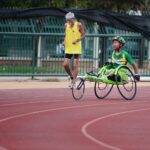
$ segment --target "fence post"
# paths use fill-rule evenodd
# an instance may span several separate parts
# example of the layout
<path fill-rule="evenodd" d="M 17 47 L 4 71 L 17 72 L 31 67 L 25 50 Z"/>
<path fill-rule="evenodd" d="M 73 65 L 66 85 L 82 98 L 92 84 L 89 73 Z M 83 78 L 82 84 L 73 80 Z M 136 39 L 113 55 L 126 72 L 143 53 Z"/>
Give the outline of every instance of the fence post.
<path fill-rule="evenodd" d="M 148 70 L 150 67 L 150 40 L 148 40 Z"/>
<path fill-rule="evenodd" d="M 144 38 L 142 36 L 141 40 L 140 45 L 141 43 L 140 47 L 140 51 L 139 64 L 139 68 L 143 68 L 144 64 L 143 66 L 144 61 L 143 63 L 144 57 L 143 51 L 144 43 Z"/>
<path fill-rule="evenodd" d="M 37 59 L 37 67 L 41 67 L 42 63 L 41 62 L 41 47 L 42 37 L 40 35 L 38 38 L 38 46 Z"/>
<path fill-rule="evenodd" d="M 32 63 L 31 61 L 32 65 L 32 78 L 31 76 L 32 80 L 34 79 L 35 71 L 35 54 L 36 48 L 37 46 L 36 45 L 37 41 L 36 43 L 37 39 L 35 36 L 31 37 L 33 38 L 33 42 L 32 45 L 33 43 L 32 56 Z"/>
<path fill-rule="evenodd" d="M 99 37 L 94 37 L 94 41 L 93 50 L 93 68 L 98 68 L 99 66 L 99 59 L 98 61 L 99 57 Z M 98 34 L 98 30 L 99 26 L 95 21 L 94 26 L 94 30 L 95 34 Z"/>
<path fill-rule="evenodd" d="M 99 65 L 100 67 L 103 66 L 103 65 L 107 60 L 106 56 L 107 58 L 106 54 L 107 56 L 107 36 L 105 37 L 106 36 L 102 37 L 101 48 L 101 53 L 99 54 L 100 62 L 99 60 Z"/>

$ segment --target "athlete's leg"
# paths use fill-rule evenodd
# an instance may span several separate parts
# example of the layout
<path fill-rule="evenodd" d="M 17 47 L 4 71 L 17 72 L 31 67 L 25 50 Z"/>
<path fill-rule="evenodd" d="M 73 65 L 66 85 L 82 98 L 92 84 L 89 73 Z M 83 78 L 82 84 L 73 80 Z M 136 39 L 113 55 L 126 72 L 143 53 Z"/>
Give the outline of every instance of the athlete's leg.
<path fill-rule="evenodd" d="M 77 54 L 74 55 L 74 60 L 72 74 L 73 72 L 73 77 L 75 80 L 78 74 L 79 64 L 79 55 Z"/>
<path fill-rule="evenodd" d="M 73 75 L 71 71 L 69 66 L 70 62 L 70 60 L 72 56 L 71 54 L 66 54 L 65 57 L 65 59 L 63 63 L 63 66 L 65 70 L 70 77 L 72 79 L 73 79 Z"/>

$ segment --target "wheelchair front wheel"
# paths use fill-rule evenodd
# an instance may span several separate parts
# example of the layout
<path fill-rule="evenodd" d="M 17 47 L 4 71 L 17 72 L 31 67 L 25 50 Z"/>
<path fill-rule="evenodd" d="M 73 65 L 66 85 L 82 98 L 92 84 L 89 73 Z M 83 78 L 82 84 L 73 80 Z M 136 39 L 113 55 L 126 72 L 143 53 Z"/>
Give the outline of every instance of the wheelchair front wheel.
<path fill-rule="evenodd" d="M 85 80 L 83 78 L 79 77 L 77 78 L 76 78 L 73 84 L 72 89 L 72 95 L 75 100 L 79 100 L 83 97 L 85 89 Z"/>

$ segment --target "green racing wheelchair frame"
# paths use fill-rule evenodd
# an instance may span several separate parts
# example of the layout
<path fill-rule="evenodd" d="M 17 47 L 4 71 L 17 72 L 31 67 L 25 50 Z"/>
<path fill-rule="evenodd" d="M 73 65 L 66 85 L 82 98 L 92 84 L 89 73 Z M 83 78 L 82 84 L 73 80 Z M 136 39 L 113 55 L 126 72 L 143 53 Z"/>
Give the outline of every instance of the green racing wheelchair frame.
<path fill-rule="evenodd" d="M 75 100 L 79 100 L 83 98 L 85 91 L 85 81 L 95 82 L 94 89 L 95 96 L 99 99 L 103 99 L 107 97 L 110 93 L 115 85 L 116 85 L 118 90 L 122 97 L 126 100 L 132 100 L 136 96 L 137 90 L 137 86 L 136 81 L 134 77 L 134 75 L 132 71 L 128 66 L 124 65 L 119 65 L 115 70 L 113 73 L 113 80 L 108 78 L 110 76 L 106 75 L 107 66 L 105 64 L 102 68 L 98 69 L 97 74 L 94 74 L 88 73 L 83 77 L 77 77 L 73 84 L 72 91 L 72 95 Z"/>

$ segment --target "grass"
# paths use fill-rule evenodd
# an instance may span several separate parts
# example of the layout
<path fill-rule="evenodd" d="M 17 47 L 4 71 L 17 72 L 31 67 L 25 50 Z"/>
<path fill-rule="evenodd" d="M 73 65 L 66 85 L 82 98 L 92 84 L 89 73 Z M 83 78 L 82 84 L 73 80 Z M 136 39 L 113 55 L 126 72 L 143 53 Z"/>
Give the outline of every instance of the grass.
<path fill-rule="evenodd" d="M 3 74 L 34 74 L 32 73 L 39 74 L 52 74 L 56 73 L 61 74 L 59 73 L 63 74 L 65 73 L 63 68 L 58 66 L 56 67 L 34 67 L 34 68 L 31 66 L 0 66 L 0 72 L 1 76 Z"/>

